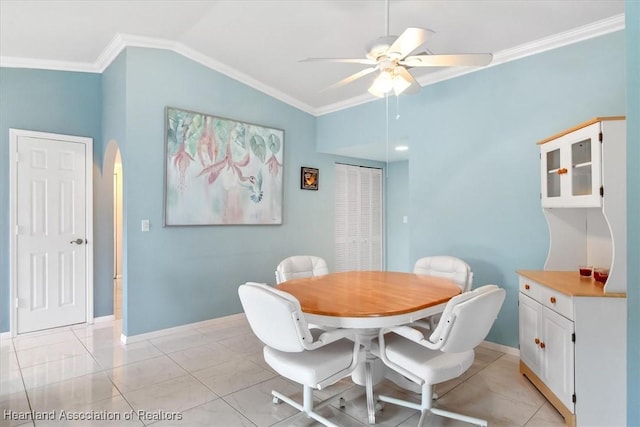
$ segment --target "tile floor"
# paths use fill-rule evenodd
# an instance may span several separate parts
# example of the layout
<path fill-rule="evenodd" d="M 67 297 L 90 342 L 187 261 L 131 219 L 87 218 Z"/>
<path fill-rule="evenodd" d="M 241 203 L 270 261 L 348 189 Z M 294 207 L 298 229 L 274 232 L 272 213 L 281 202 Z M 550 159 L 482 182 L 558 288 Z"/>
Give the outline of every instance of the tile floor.
<path fill-rule="evenodd" d="M 270 390 L 276 389 L 301 401 L 301 387 L 278 376 L 263 362 L 260 342 L 255 338 L 242 315 L 219 319 L 204 327 L 194 327 L 124 346 L 119 343 L 121 320 L 58 329 L 0 341 L 0 426 L 47 426 L 52 425 L 99 426 L 224 426 L 317 426 L 314 421 L 301 417 L 291 420 L 296 411 L 286 404 L 272 405 Z M 459 379 L 439 385 L 437 406 L 488 419 L 491 426 L 540 426 L 563 425 L 563 420 L 528 381 L 518 374 L 518 357 L 479 347 L 473 367 Z M 363 388 L 346 379 L 316 395 L 320 400 L 343 390 L 348 405 L 343 409 L 330 405 L 320 412 L 342 426 L 367 426 L 366 407 Z M 415 411 L 386 404 L 383 411 L 378 413 L 376 426 L 414 426 L 418 419 Z M 401 390 L 386 380 L 376 386 L 376 392 L 418 400 L 418 396 Z M 448 426 L 469 425 L 431 416 L 427 425 Z M 25 420 L 15 419 L 29 411 L 54 420 Z"/>

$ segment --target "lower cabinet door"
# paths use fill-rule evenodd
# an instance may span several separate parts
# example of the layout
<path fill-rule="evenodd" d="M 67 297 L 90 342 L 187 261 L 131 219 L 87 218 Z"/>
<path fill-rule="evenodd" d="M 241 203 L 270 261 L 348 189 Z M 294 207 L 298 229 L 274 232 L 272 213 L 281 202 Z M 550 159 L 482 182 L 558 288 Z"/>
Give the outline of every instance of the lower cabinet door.
<path fill-rule="evenodd" d="M 541 340 L 541 327 L 542 305 L 526 295 L 519 293 L 519 322 L 520 358 L 538 377 L 542 377 L 540 368 L 541 362 L 541 353 L 539 347 Z"/>
<path fill-rule="evenodd" d="M 575 346 L 573 340 L 574 322 L 543 306 L 542 313 L 542 341 L 540 346 L 542 355 L 542 379 L 551 390 L 571 412 L 575 413 L 573 398 L 575 392 L 574 369 Z"/>

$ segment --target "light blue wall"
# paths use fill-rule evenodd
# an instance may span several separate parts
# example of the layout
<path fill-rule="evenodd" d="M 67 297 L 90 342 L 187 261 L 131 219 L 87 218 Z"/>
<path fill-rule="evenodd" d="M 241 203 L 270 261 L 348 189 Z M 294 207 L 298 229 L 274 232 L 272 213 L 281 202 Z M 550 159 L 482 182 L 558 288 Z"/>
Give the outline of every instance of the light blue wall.
<path fill-rule="evenodd" d="M 0 156 L 0 243 L 0 300 L 3 306 L 0 317 L 0 332 L 9 331 L 8 220 L 8 131 L 10 127 L 93 137 L 94 143 L 94 313 L 97 317 L 113 314 L 113 236 L 112 175 L 115 146 L 122 151 L 124 175 L 124 290 L 123 294 L 124 334 L 132 335 L 240 312 L 236 286 L 248 280 L 273 283 L 275 266 L 283 258 L 292 254 L 311 253 L 325 257 L 333 265 L 333 209 L 334 163 L 342 162 L 382 168 L 381 163 L 320 154 L 315 151 L 315 118 L 253 89 L 171 52 L 151 49 L 126 49 L 102 75 L 96 74 L 2 68 L 0 72 L 0 149 L 5 153 Z M 283 129 L 285 133 L 285 178 L 283 226 L 263 226 L 162 227 L 164 144 L 164 108 L 169 105 Z M 299 171 L 302 165 L 320 168 L 319 191 L 299 190 Z M 150 233 L 140 233 L 140 220 L 151 219 Z"/>
<path fill-rule="evenodd" d="M 104 316 L 113 314 L 114 305 L 113 296 L 114 257 L 113 204 L 113 169 L 116 151 L 125 144 L 126 106 L 126 55 L 123 53 L 117 57 L 102 74 L 101 98 L 102 104 L 102 139 L 103 143 L 99 153 L 100 173 L 97 177 L 94 187 L 95 191 L 95 203 L 98 207 L 94 215 L 94 233 L 96 239 L 100 244 L 95 247 L 94 255 L 95 269 L 95 288 L 101 290 L 95 294 L 95 317 Z M 126 292 L 121 298 L 126 299 Z M 124 251 L 127 245 L 123 245 Z"/>
<path fill-rule="evenodd" d="M 423 88 L 418 95 L 400 97 L 402 117 L 390 122 L 390 139 L 408 139 L 410 147 L 409 168 L 409 192 L 410 264 L 419 257 L 432 254 L 454 254 L 468 261 L 475 272 L 474 286 L 493 282 L 507 289 L 508 296 L 499 318 L 488 337 L 490 341 L 514 347 L 518 347 L 517 310 L 517 269 L 539 269 L 543 265 L 548 246 L 548 232 L 539 201 L 539 151 L 535 142 L 596 116 L 625 114 L 625 32 L 618 32 L 480 71 Z M 370 142 L 384 134 L 384 100 L 323 116 L 318 119 L 318 151 L 327 151 L 352 144 Z M 389 234 L 388 245 L 396 245 L 393 235 Z M 376 128 L 379 136 L 364 130 Z"/>
<path fill-rule="evenodd" d="M 386 228 L 385 232 L 386 246 L 386 268 L 390 271 L 402 271 L 407 272 L 412 271 L 412 265 L 409 254 L 409 223 L 403 223 L 403 218 L 409 215 L 409 161 L 399 161 L 390 163 L 384 176 L 385 194 L 385 222 Z"/>
<path fill-rule="evenodd" d="M 333 165 L 338 157 L 320 154 L 315 151 L 315 118 L 275 99 L 174 53 L 160 50 L 129 48 L 126 53 L 126 143 L 122 151 L 124 178 L 125 229 L 127 249 L 124 287 L 128 296 L 123 308 L 128 321 L 124 334 L 132 335 L 240 312 L 237 286 L 246 281 L 274 282 L 274 268 L 281 259 L 292 254 L 312 253 L 326 258 L 332 268 L 333 261 Z M 164 145 L 164 113 L 167 105 L 281 129 L 285 130 L 284 153 L 285 171 L 283 225 L 267 226 L 162 227 Z M 320 183 L 318 192 L 299 190 L 299 172 L 302 165 L 320 168 Z M 141 219 L 150 219 L 151 232 L 140 232 Z"/>
<path fill-rule="evenodd" d="M 627 380 L 628 391 L 627 396 L 628 405 L 627 424 L 636 427 L 640 426 L 640 261 L 640 204 L 640 138 L 640 3 L 636 0 L 627 0 L 625 4 L 627 48 L 627 174 L 628 216 L 628 285 L 627 362 L 628 375 Z"/>
<path fill-rule="evenodd" d="M 100 84 L 101 76 L 96 74 L 21 69 L 0 68 L 0 305 L 0 332 L 9 331 L 9 159 L 9 128 L 91 137 L 94 141 L 94 178 L 96 175 L 97 158 L 101 145 L 101 121 Z"/>

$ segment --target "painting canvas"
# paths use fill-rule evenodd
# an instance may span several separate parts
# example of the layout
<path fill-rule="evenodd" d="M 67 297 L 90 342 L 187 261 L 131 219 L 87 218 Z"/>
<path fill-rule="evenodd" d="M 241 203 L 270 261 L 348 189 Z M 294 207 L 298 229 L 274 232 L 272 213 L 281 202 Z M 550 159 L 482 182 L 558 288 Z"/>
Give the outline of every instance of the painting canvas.
<path fill-rule="evenodd" d="M 284 130 L 276 129 L 190 111 L 166 107 L 165 201 L 164 224 L 168 226 L 185 225 L 264 224 L 282 224 L 283 162 Z"/>

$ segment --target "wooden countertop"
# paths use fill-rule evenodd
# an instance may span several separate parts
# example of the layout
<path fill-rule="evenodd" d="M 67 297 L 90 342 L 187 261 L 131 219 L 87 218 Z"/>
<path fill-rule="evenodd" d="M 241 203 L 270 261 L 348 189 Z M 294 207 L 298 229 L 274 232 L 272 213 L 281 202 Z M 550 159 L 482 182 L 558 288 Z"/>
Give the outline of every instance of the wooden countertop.
<path fill-rule="evenodd" d="M 593 279 L 593 277 L 586 278 L 582 278 L 577 271 L 549 271 L 527 270 L 517 270 L 516 272 L 521 276 L 541 284 L 570 296 L 585 297 L 603 297 L 626 298 L 626 293 L 605 293 L 603 285 Z"/>

